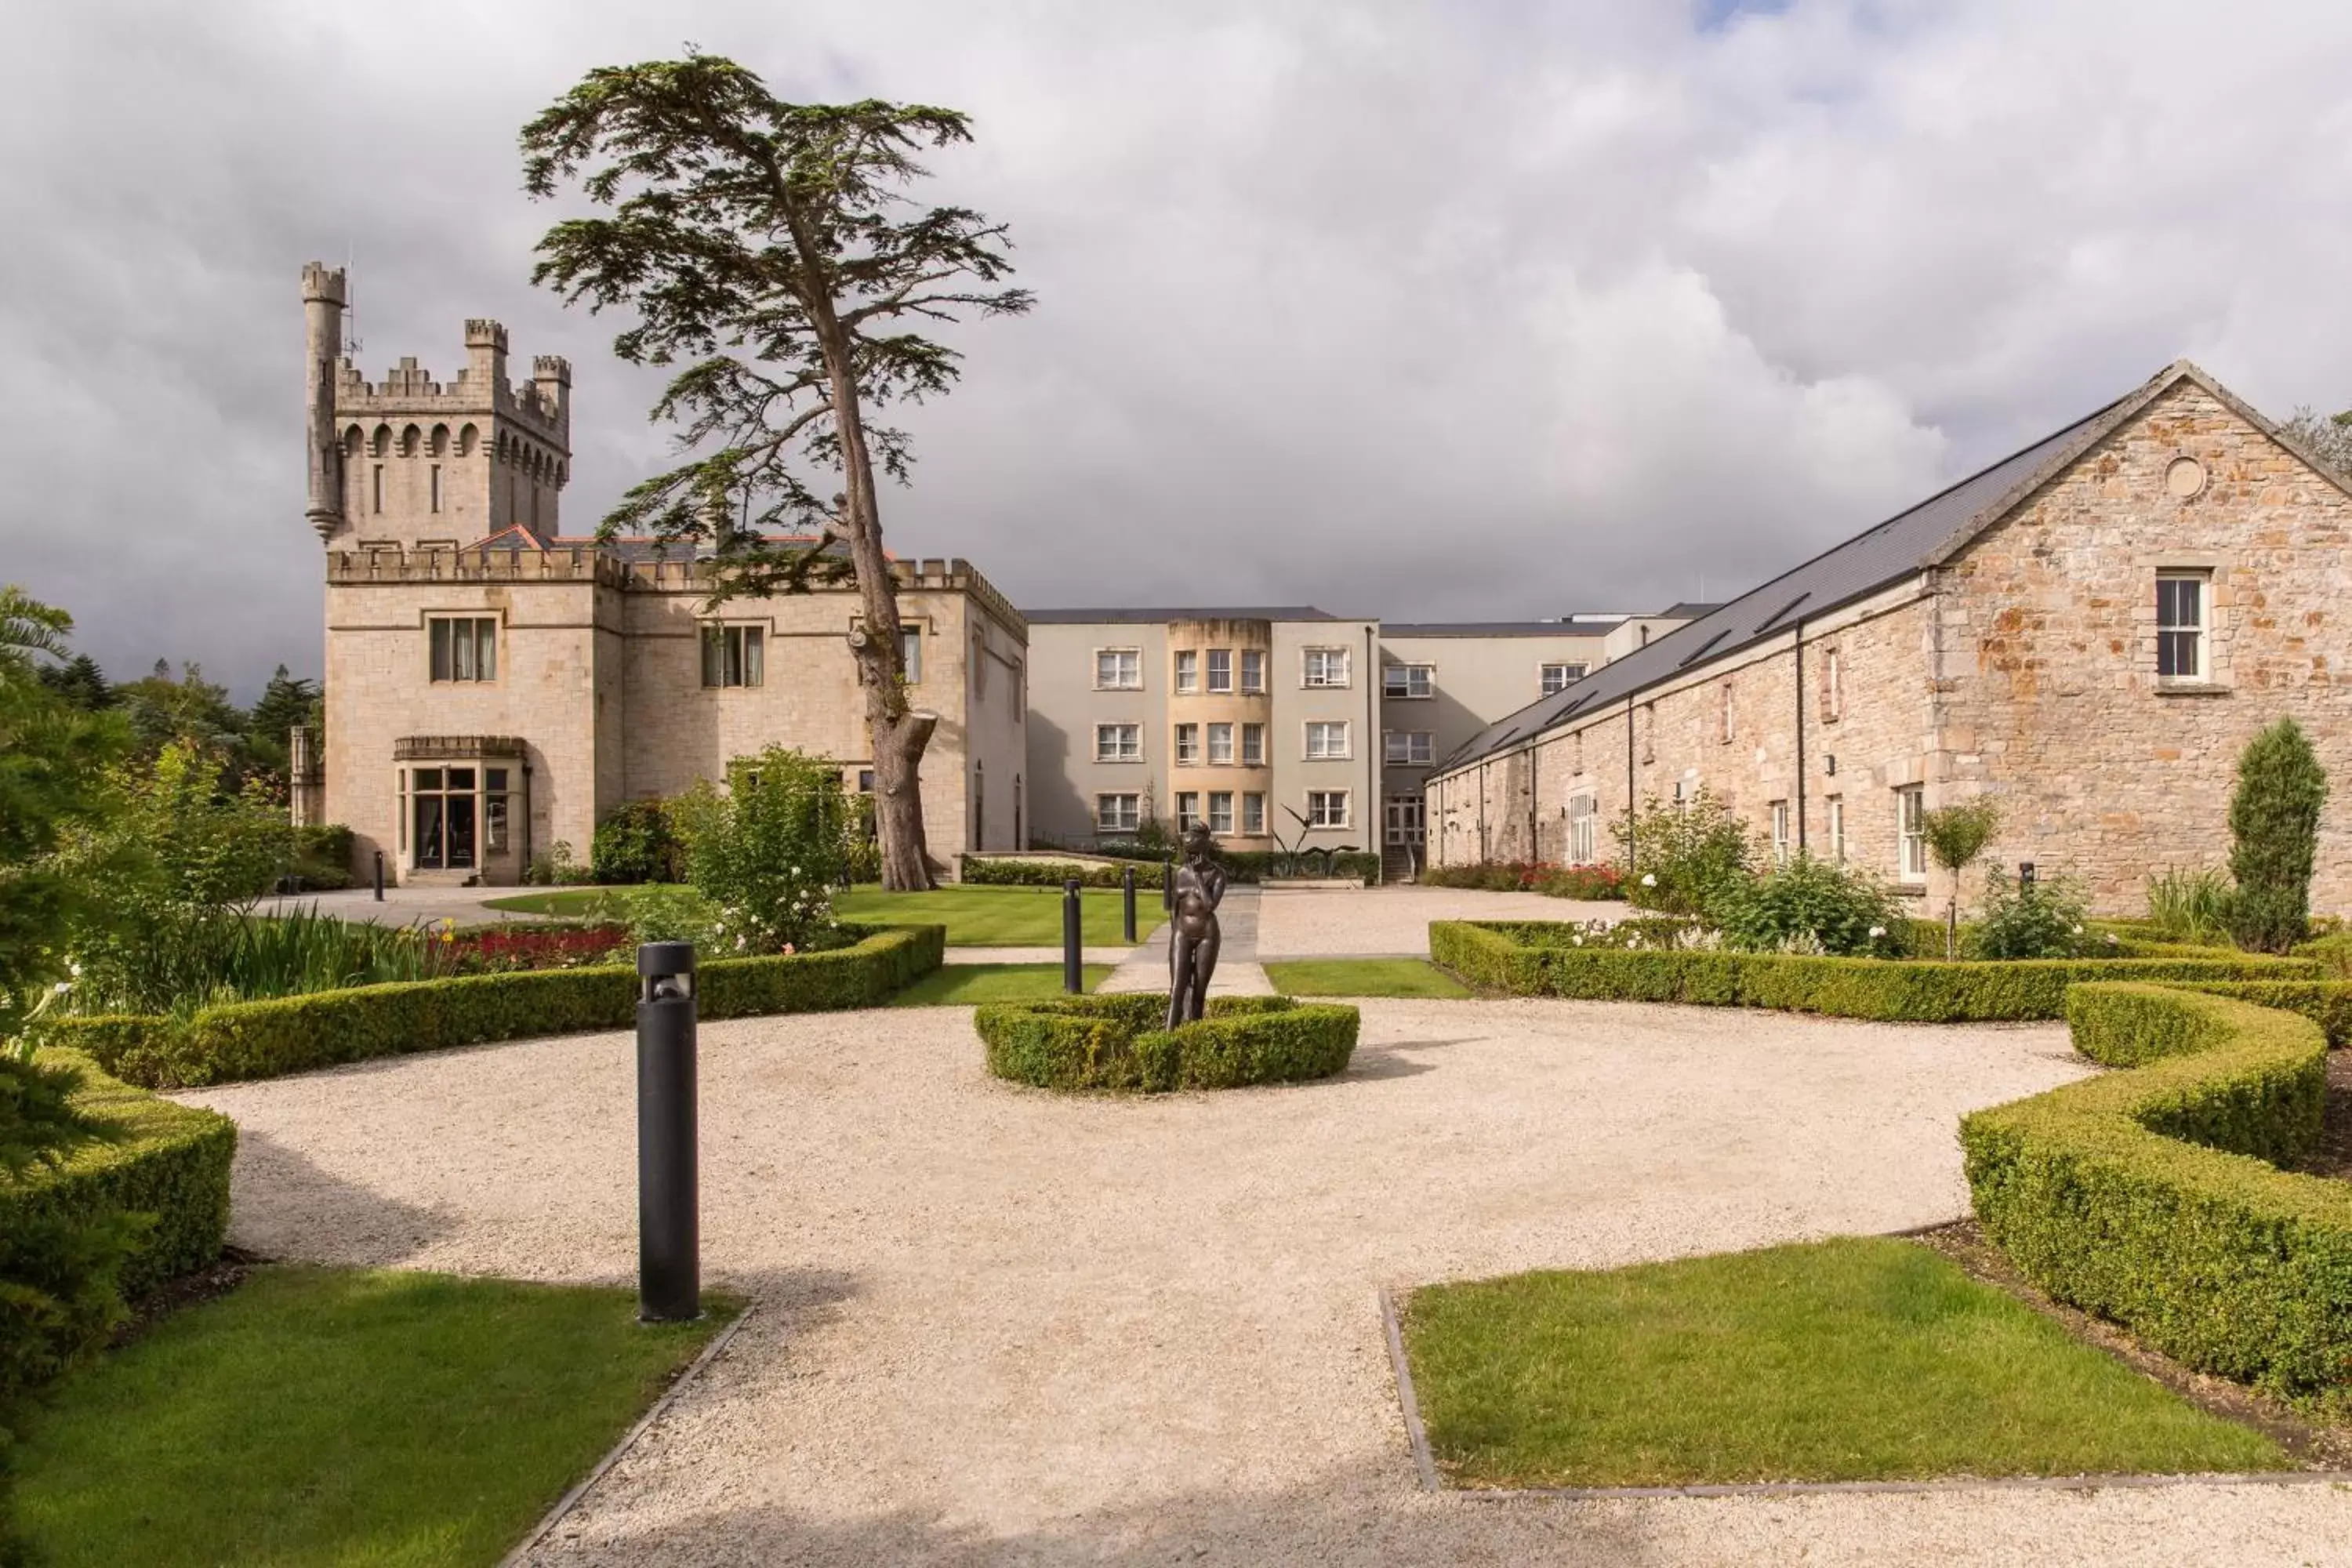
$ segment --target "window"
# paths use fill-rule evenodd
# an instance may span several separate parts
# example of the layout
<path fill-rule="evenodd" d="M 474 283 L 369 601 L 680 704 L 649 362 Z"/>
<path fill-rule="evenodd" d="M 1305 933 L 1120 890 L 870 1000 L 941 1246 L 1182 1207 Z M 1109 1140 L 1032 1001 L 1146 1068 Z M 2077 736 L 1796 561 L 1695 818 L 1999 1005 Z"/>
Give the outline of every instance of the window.
<path fill-rule="evenodd" d="M 1843 863 L 1846 857 L 1843 802 L 1841 796 L 1832 795 L 1826 798 L 1827 825 L 1831 857 L 1835 861 Z"/>
<path fill-rule="evenodd" d="M 1233 649 L 1210 649 L 1207 656 L 1207 689 L 1213 693 L 1231 693 L 1234 689 Z"/>
<path fill-rule="evenodd" d="M 902 665 L 906 682 L 910 685 L 921 683 L 922 678 L 922 643 L 920 627 L 902 626 L 900 633 Z"/>
<path fill-rule="evenodd" d="M 1427 765 L 1433 763 L 1433 731 L 1386 731 L 1383 735 L 1384 763 L 1395 765 Z"/>
<path fill-rule="evenodd" d="M 1595 847 L 1593 829 L 1601 818 L 1600 804 L 1588 793 L 1568 796 L 1568 859 L 1570 866 L 1591 866 Z"/>
<path fill-rule="evenodd" d="M 1923 786 L 1914 785 L 1896 789 L 1899 848 L 1898 868 L 1901 879 L 1906 882 L 1924 882 L 1927 875 L 1927 857 L 1923 820 L 1925 813 Z"/>
<path fill-rule="evenodd" d="M 1140 690 L 1143 684 L 1140 672 L 1140 650 L 1136 648 L 1109 648 L 1097 650 L 1096 654 L 1096 686 L 1097 689 Z"/>
<path fill-rule="evenodd" d="M 1244 693 L 1261 694 L 1265 691 L 1265 652 L 1261 649 L 1243 649 L 1240 655 L 1240 677 L 1241 689 Z"/>
<path fill-rule="evenodd" d="M 496 680 L 497 618 L 489 616 L 432 616 L 427 618 L 430 656 L 430 679 L 434 681 L 485 682 Z"/>
<path fill-rule="evenodd" d="M 706 625 L 702 632 L 702 683 L 706 688 L 756 687 L 763 684 L 764 630 L 760 626 Z"/>
<path fill-rule="evenodd" d="M 410 769 L 410 815 L 403 826 L 411 827 L 412 866 L 421 869 L 471 869 L 477 865 L 477 772 L 476 768 L 431 766 Z"/>
<path fill-rule="evenodd" d="M 2209 574 L 2203 572 L 2159 573 L 2157 578 L 2158 673 L 2160 679 L 2191 681 L 2206 679 L 2206 662 L 2204 655 L 2205 609 Z"/>
<path fill-rule="evenodd" d="M 1262 723 L 1245 722 L 1241 725 L 1241 747 L 1240 763 L 1245 766 L 1264 766 L 1265 759 L 1265 735 L 1266 727 Z"/>
<path fill-rule="evenodd" d="M 1212 764 L 1231 764 L 1234 762 L 1234 725 L 1229 722 L 1213 722 L 1207 725 L 1207 760 Z"/>
<path fill-rule="evenodd" d="M 1588 671 L 1588 665 L 1582 662 L 1547 662 L 1540 667 L 1541 691 L 1544 696 L 1555 695 L 1573 681 L 1583 678 Z"/>
<path fill-rule="evenodd" d="M 1234 795 L 1228 791 L 1209 792 L 1207 820 L 1212 834 L 1229 835 L 1234 831 Z"/>
<path fill-rule="evenodd" d="M 1347 688 L 1349 684 L 1349 648 L 1315 647 L 1304 650 L 1303 685 L 1307 688 Z"/>
<path fill-rule="evenodd" d="M 442 510 L 442 466 L 436 463 L 429 467 L 429 510 L 434 513 L 439 513 Z"/>
<path fill-rule="evenodd" d="M 1831 647 L 1823 655 L 1822 694 L 1822 715 L 1824 721 L 1835 721 L 1842 718 L 1843 706 L 1843 665 L 1841 649 Z"/>
<path fill-rule="evenodd" d="M 1428 664 L 1391 664 L 1382 668 L 1383 693 L 1385 698 L 1405 700 L 1425 700 L 1433 697 L 1434 666 Z"/>
<path fill-rule="evenodd" d="M 1108 793 L 1097 795 L 1096 800 L 1097 831 L 1103 833 L 1133 833 L 1139 827 L 1139 795 L 1135 793 Z"/>
<path fill-rule="evenodd" d="M 1202 821 L 1200 811 L 1200 793 L 1192 791 L 1177 792 L 1175 800 L 1178 833 L 1184 833 Z"/>
<path fill-rule="evenodd" d="M 1200 726 L 1196 722 L 1175 725 L 1175 761 L 1181 764 L 1192 764 L 1201 762 L 1200 744 Z"/>
<path fill-rule="evenodd" d="M 1777 800 L 1769 803 L 1772 851 L 1776 865 L 1786 865 L 1790 859 L 1790 803 L 1786 800 Z"/>
<path fill-rule="evenodd" d="M 1137 723 L 1098 723 L 1096 727 L 1096 759 L 1097 763 L 1133 763 L 1141 761 L 1140 725 Z"/>
<path fill-rule="evenodd" d="M 1309 790 L 1307 796 L 1307 826 L 1311 828 L 1344 828 L 1349 826 L 1349 792 L 1342 790 Z"/>
<path fill-rule="evenodd" d="M 1305 757 L 1308 760 L 1344 760 L 1350 755 L 1349 722 L 1340 721 L 1307 721 L 1305 726 Z"/>
<path fill-rule="evenodd" d="M 484 769 L 483 836 L 485 852 L 504 852 L 509 847 L 509 769 L 500 767 Z"/>
<path fill-rule="evenodd" d="M 372 465 L 372 511 L 381 513 L 383 510 L 383 466 L 380 463 Z"/>
<path fill-rule="evenodd" d="M 1720 741 L 1727 744 L 1735 739 L 1734 695 L 1732 682 L 1726 680 L 1720 684 Z"/>
<path fill-rule="evenodd" d="M 1241 798 L 1241 830 L 1244 835 L 1263 836 L 1265 831 L 1265 797 L 1263 793 L 1244 793 Z"/>
<path fill-rule="evenodd" d="M 1180 694 L 1196 693 L 1199 689 L 1199 653 L 1193 650 L 1183 650 L 1174 654 L 1174 690 Z"/>

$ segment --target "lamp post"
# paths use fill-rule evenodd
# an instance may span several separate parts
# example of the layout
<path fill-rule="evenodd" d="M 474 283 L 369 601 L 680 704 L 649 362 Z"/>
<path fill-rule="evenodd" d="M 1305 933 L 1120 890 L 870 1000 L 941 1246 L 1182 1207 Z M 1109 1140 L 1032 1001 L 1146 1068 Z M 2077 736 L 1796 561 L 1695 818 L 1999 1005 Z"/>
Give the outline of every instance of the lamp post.
<path fill-rule="evenodd" d="M 640 998 L 636 1009 L 640 1321 L 650 1322 L 691 1321 L 699 1317 L 696 955 L 691 942 L 671 942 L 643 944 L 639 950 Z"/>

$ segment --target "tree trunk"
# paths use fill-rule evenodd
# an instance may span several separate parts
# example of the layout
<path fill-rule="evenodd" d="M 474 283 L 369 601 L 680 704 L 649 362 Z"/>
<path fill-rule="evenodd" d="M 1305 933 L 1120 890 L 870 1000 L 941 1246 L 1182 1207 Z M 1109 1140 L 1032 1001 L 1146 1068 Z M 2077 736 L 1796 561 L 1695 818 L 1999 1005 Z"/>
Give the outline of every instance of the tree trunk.
<path fill-rule="evenodd" d="M 1957 899 L 1955 895 L 1948 903 L 1947 958 L 1948 962 L 1957 961 Z"/>
<path fill-rule="evenodd" d="M 869 716 L 876 778 L 875 818 L 879 840 L 882 887 L 888 891 L 919 891 L 932 888 L 919 779 L 919 762 L 937 720 L 935 715 L 906 711 L 894 718 L 880 710 L 887 705 L 869 697 Z"/>

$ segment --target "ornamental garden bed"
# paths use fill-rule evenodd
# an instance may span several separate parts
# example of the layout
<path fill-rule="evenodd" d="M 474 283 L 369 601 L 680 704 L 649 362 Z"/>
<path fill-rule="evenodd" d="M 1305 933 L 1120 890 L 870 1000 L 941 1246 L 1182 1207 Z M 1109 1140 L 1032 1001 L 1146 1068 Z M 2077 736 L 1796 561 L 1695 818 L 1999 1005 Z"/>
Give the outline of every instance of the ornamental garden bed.
<path fill-rule="evenodd" d="M 985 1045 L 988 1068 L 997 1078 L 1057 1090 L 1129 1090 L 1150 1092 L 1301 1081 L 1332 1076 L 1346 1068 L 1359 1037 L 1360 1015 L 1353 1006 L 1303 1003 L 1286 997 L 1212 997 L 1203 1019 L 1166 1030 L 1167 994 L 1141 993 L 986 1005 L 977 1009 L 974 1024 Z"/>
<path fill-rule="evenodd" d="M 2174 983 L 2316 982 L 2322 969 L 2309 959 L 2265 957 L 2189 949 L 2151 957 L 1956 962 L 1751 953 L 1724 950 L 1634 949 L 1577 945 L 1586 929 L 1571 922 L 1435 921 L 1430 925 L 1432 961 L 1474 986 L 1520 995 L 1769 1008 L 1883 1021 L 1975 1022 L 2043 1020 L 2063 1016 L 2067 989 L 2076 983 L 2105 980 Z"/>
<path fill-rule="evenodd" d="M 68 1017 L 47 1025 L 50 1041 L 81 1049 L 116 1077 L 150 1088 L 179 1088 L 275 1077 L 378 1057 L 546 1035 L 633 1027 L 639 983 L 633 965 L 605 964 L 368 985 L 202 1008 L 184 1018 L 149 1016 Z M 935 925 L 856 931 L 854 945 L 812 953 L 713 960 L 700 964 L 697 981 L 699 1015 L 705 1020 L 881 1005 L 942 963 L 944 932 Z"/>

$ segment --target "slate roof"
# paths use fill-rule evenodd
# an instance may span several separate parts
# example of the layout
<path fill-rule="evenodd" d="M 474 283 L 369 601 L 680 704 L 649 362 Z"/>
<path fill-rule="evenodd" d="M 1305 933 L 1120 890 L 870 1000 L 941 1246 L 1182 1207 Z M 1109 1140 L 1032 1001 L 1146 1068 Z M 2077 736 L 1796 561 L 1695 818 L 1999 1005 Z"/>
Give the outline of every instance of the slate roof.
<path fill-rule="evenodd" d="M 1344 618 L 1311 606 L 1277 606 L 1274 607 L 1210 607 L 1159 608 L 1137 607 L 1024 610 L 1024 617 L 1032 625 L 1106 624 L 1141 624 L 1199 620 L 1251 620 L 1329 622 Z"/>
<path fill-rule="evenodd" d="M 1685 675 L 1693 665 L 1725 658 L 1790 629 L 1794 623 L 1867 597 L 1907 577 L 1939 564 L 2162 393 L 2184 378 L 2194 382 L 2276 439 L 2276 427 L 2187 361 L 2179 361 L 2134 391 L 1867 531 L 1567 687 L 1498 721 L 1441 761 L 1439 773 L 1458 769 Z M 2313 459 L 2291 440 L 2282 442 L 2299 456 Z"/>
<path fill-rule="evenodd" d="M 1382 637 L 1603 637 L 1632 617 L 1610 616 L 1562 620 L 1515 622 L 1430 623 L 1426 624 L 1382 623 Z"/>

